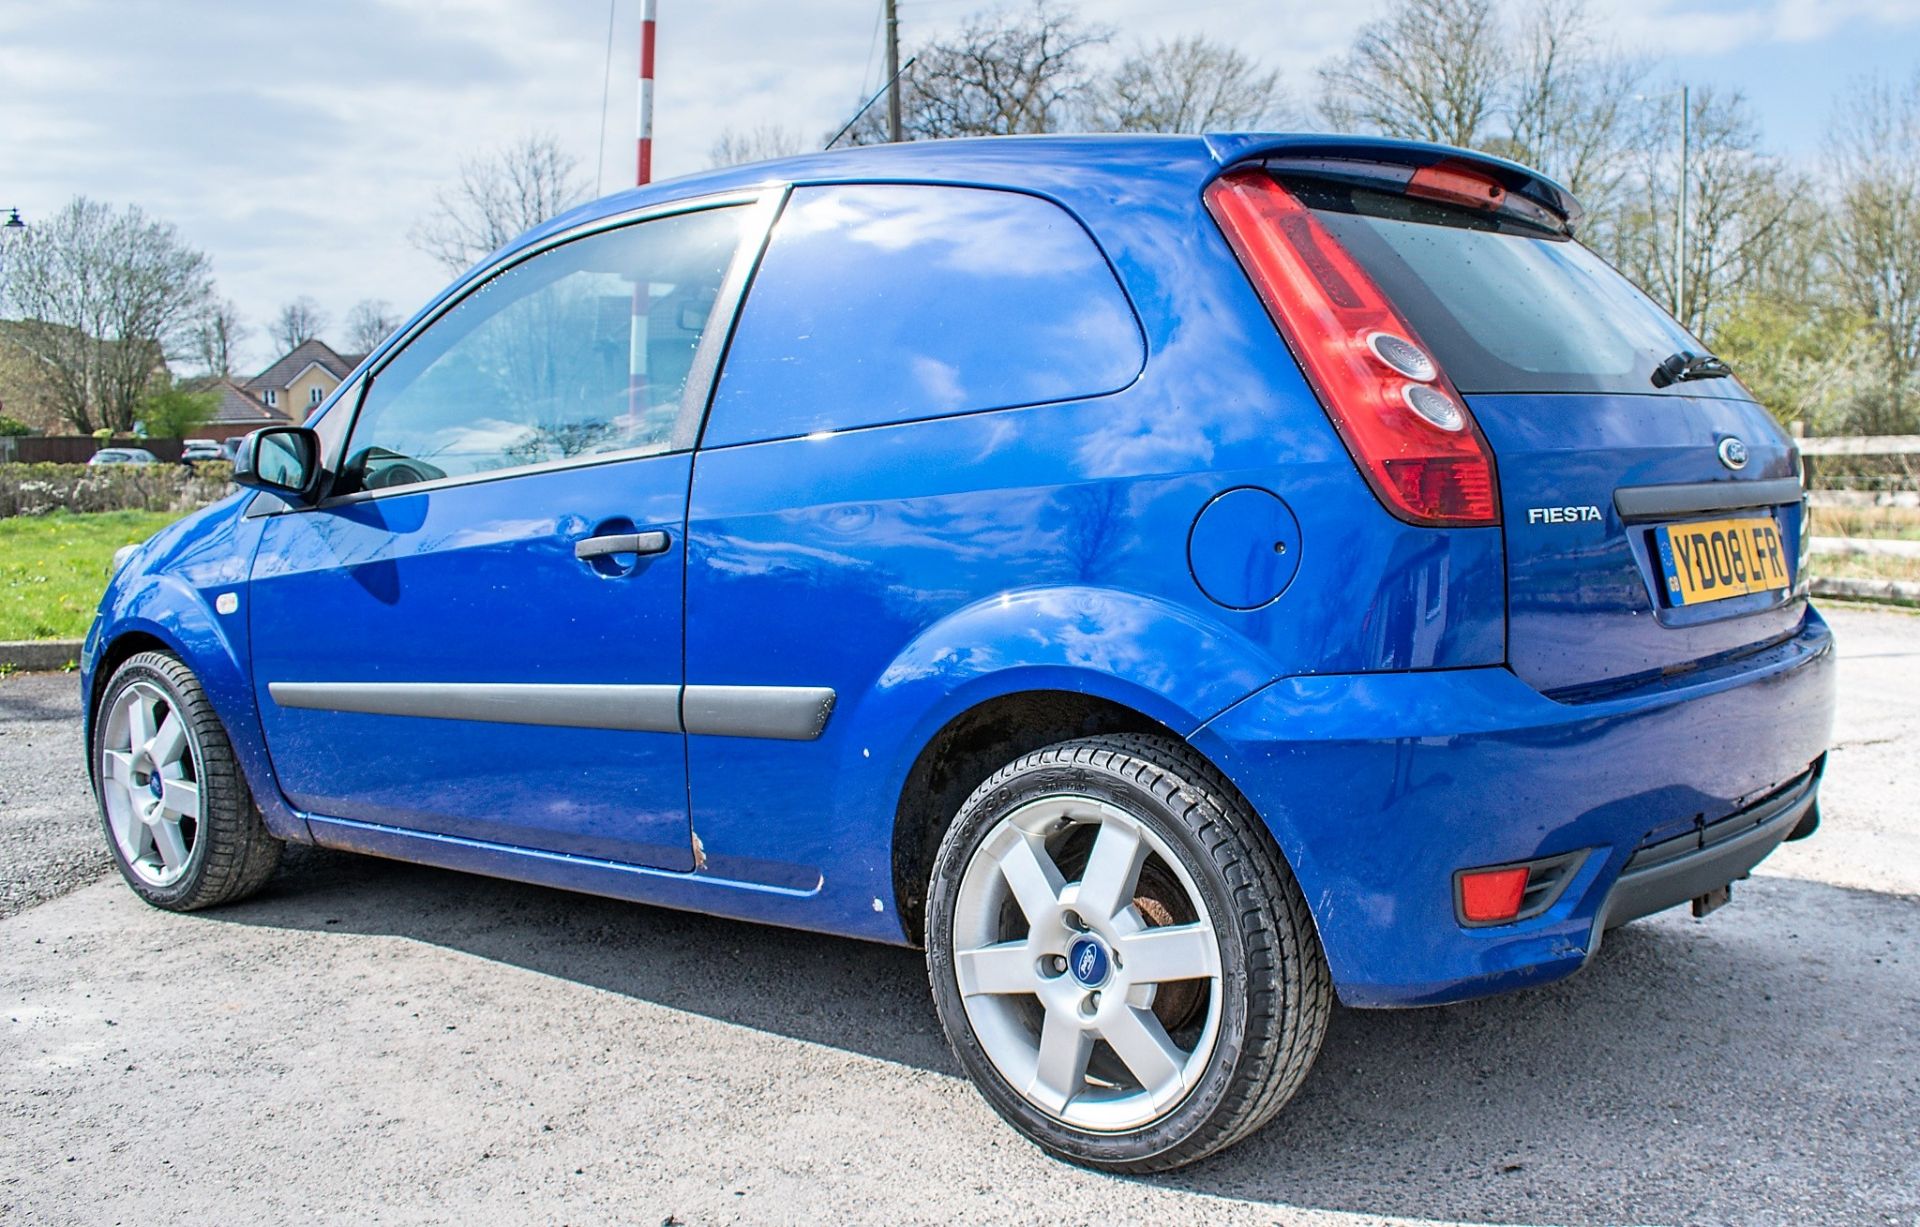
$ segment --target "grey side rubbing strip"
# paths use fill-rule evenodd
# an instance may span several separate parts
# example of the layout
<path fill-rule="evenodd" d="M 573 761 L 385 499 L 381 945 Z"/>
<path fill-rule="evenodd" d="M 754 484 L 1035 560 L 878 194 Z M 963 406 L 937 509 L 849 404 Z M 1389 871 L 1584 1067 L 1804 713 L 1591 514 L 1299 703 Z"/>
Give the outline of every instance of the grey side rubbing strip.
<path fill-rule="evenodd" d="M 671 732 L 787 740 L 812 740 L 820 737 L 837 697 L 832 688 L 734 685 L 590 684 L 324 682 L 270 682 L 269 695 L 282 707 L 409 717 L 630 731 Z"/>
<path fill-rule="evenodd" d="M 1715 511 L 1798 503 L 1803 495 L 1799 479 L 1790 477 L 1770 480 L 1729 481 L 1620 488 L 1614 494 L 1615 505 L 1623 520 L 1641 520 Z"/>
<path fill-rule="evenodd" d="M 835 704 L 836 693 L 832 688 L 728 685 L 687 685 L 681 710 L 687 733 L 787 740 L 812 740 L 819 737 Z"/>
<path fill-rule="evenodd" d="M 656 732 L 679 732 L 679 685 L 328 682 L 270 682 L 269 695 L 283 707 L 484 722 Z"/>

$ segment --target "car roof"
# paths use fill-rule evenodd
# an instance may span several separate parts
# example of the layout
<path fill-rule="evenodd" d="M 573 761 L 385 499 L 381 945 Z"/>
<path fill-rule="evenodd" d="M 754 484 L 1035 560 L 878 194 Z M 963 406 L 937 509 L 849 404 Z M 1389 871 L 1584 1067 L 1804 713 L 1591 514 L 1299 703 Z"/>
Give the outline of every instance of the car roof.
<path fill-rule="evenodd" d="M 850 147 L 700 172 L 612 193 L 569 210 L 509 241 L 456 278 L 361 363 L 363 369 L 404 338 L 414 325 L 503 259 L 571 229 L 636 210 L 731 193 L 822 183 L 861 182 L 928 182 L 1029 191 L 1048 196 L 1100 200 L 1121 208 L 1151 189 L 1142 181 L 1152 179 L 1163 191 L 1170 182 L 1194 192 L 1227 166 L 1269 156 L 1362 157 L 1424 165 L 1467 162 L 1575 219 L 1581 206 L 1565 188 L 1531 169 L 1491 155 L 1424 142 L 1319 133 L 1226 133 L 1222 134 L 1053 134 L 946 139 Z"/>
<path fill-rule="evenodd" d="M 700 172 L 610 194 L 561 215 L 505 246 L 496 256 L 581 224 L 640 208 L 728 192 L 785 185 L 857 181 L 930 181 L 1055 193 L 1103 179 L 1137 183 L 1145 170 L 1158 179 L 1183 179 L 1196 188 L 1226 166 L 1267 156 L 1362 157 L 1427 165 L 1438 162 L 1467 163 L 1497 174 L 1512 190 L 1523 190 L 1558 212 L 1578 219 L 1581 207 L 1565 188 L 1526 166 L 1479 152 L 1419 141 L 1319 133 L 1220 133 L 1200 135 L 1142 134 L 1031 135 L 948 139 L 850 147 Z"/>

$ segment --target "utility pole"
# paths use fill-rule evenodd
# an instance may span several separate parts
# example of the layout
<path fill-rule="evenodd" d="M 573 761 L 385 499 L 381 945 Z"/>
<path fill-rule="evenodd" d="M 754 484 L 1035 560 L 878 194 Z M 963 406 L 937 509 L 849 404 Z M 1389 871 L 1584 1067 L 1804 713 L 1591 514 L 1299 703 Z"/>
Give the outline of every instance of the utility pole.
<path fill-rule="evenodd" d="M 903 141 L 903 133 L 901 108 L 897 0 L 885 0 L 885 12 L 887 32 L 887 71 L 889 76 L 888 97 L 888 123 L 889 141 L 896 143 Z"/>
<path fill-rule="evenodd" d="M 1676 220 L 1674 282 L 1675 288 L 1675 316 L 1684 327 L 1688 323 L 1685 302 L 1687 227 L 1689 183 L 1690 127 L 1690 86 L 1683 86 L 1680 92 L 1681 108 L 1679 187 Z"/>
<path fill-rule="evenodd" d="M 656 0 L 642 0 L 641 9 L 642 14 L 637 107 L 637 185 L 647 185 L 651 178 L 651 151 L 653 131 L 653 89 L 656 13 Z"/>

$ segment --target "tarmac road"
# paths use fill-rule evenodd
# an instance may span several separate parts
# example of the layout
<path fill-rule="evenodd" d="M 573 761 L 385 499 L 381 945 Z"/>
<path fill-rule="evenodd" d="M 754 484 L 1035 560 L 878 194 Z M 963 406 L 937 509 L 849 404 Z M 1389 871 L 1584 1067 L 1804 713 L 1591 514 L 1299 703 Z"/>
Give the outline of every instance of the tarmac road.
<path fill-rule="evenodd" d="M 342 855 L 299 849 L 261 898 L 190 918 L 146 909 L 115 878 L 64 892 L 103 868 L 79 757 L 72 677 L 0 679 L 0 901 L 18 913 L 0 923 L 0 1222 L 740 1222 L 1565 1223 L 1920 1224 L 1920 797 L 1907 781 L 1920 739 L 1920 617 L 1839 608 L 1844 704 L 1820 835 L 1784 849 L 1706 921 L 1671 912 L 1615 933 L 1588 969 L 1567 982 L 1487 1002 L 1407 1012 L 1340 1011 L 1310 1084 L 1273 1125 L 1237 1149 L 1167 1178 L 1113 1179 L 1046 1160 L 999 1122 L 959 1076 L 940 1036 L 917 954 Z"/>

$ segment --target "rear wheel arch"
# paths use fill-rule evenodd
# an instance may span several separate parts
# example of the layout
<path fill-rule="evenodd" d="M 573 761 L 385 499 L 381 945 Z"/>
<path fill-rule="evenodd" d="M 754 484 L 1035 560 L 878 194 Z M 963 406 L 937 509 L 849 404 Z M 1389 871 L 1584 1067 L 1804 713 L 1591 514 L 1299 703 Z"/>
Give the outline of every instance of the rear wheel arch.
<path fill-rule="evenodd" d="M 950 718 L 923 744 L 907 773 L 897 798 L 893 824 L 892 870 L 895 902 L 905 938 L 913 945 L 923 945 L 929 880 L 942 838 L 967 799 L 980 784 L 1019 757 L 1049 745 L 1105 734 L 1143 734 L 1176 740 L 1209 763 L 1224 784 L 1245 800 L 1225 769 L 1176 730 L 1133 707 L 1111 698 L 1079 691 L 1035 689 L 1005 693 L 982 701 Z"/>

